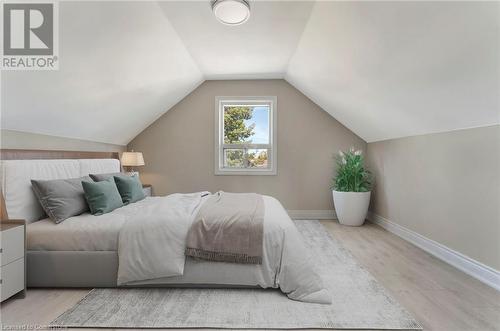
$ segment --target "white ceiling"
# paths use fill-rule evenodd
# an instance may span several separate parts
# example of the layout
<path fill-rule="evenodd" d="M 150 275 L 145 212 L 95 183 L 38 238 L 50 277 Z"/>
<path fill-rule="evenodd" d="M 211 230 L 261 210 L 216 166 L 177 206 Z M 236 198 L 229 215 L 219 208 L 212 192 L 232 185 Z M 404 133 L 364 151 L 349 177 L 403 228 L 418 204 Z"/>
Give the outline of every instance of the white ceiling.
<path fill-rule="evenodd" d="M 167 1 L 160 4 L 166 16 L 178 33 L 183 42 L 204 75 L 206 79 L 247 78 L 283 78 L 289 61 L 296 48 L 315 2 L 290 2 L 286 3 L 266 1 L 252 2 L 250 19 L 244 24 L 239 26 L 225 26 L 216 20 L 207 1 L 175 2 Z"/>
<path fill-rule="evenodd" d="M 203 81 L 203 76 L 170 23 L 165 17 L 156 2 L 61 2 L 59 10 L 60 24 L 60 62 L 58 71 L 2 71 L 2 128 L 125 145 L 162 114 L 183 98 Z"/>
<path fill-rule="evenodd" d="M 251 1 L 252 13 L 248 23 L 235 27 L 224 26 L 214 19 L 208 1 L 131 2 L 60 2 L 60 70 L 51 72 L 2 72 L 2 128 L 120 144 L 126 144 L 160 115 L 188 94 L 205 79 L 285 78 L 329 113 L 368 142 L 398 137 L 500 123 L 499 104 L 499 2 L 403 2 Z"/>
<path fill-rule="evenodd" d="M 496 124 L 500 123 L 499 117 L 500 31 L 499 18 L 500 3 L 490 2 L 317 2 L 284 78 L 367 142 L 400 137 Z"/>

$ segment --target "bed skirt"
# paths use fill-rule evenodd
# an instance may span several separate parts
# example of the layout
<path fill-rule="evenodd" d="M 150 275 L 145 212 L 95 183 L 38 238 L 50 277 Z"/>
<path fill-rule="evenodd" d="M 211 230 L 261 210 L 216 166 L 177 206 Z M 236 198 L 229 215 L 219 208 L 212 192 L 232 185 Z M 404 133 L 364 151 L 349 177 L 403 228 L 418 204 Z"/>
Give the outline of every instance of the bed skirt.
<path fill-rule="evenodd" d="M 27 287 L 116 287 L 117 272 L 118 266 L 118 256 L 116 251 L 27 251 Z"/>
<path fill-rule="evenodd" d="M 30 287 L 88 288 L 105 287 L 117 287 L 118 255 L 116 251 L 27 251 L 27 286 Z M 178 282 L 176 283 L 148 284 L 142 284 L 123 286 L 121 287 L 184 287 L 207 288 L 257 288 L 260 286 L 252 285 L 239 285 L 232 282 L 228 284 L 221 283 L 219 284 L 211 282 L 207 283 Z"/>

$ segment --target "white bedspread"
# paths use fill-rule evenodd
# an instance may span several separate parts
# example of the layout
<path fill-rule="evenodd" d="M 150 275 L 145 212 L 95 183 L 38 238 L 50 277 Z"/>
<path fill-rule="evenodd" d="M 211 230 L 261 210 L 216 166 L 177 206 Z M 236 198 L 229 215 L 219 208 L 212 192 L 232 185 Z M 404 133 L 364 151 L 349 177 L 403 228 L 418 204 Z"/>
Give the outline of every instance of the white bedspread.
<path fill-rule="evenodd" d="M 121 285 L 134 281 L 136 281 L 181 275 L 184 273 L 186 237 L 190 226 L 202 202 L 201 192 L 191 194 L 174 194 L 163 197 L 155 197 L 142 204 L 140 211 L 130 215 L 119 234 L 118 249 L 119 265 L 117 283 Z"/>
<path fill-rule="evenodd" d="M 169 283 L 168 278 L 183 275 L 185 260 L 184 250 L 187 233 L 193 219 L 204 200 L 199 192 L 194 194 L 177 194 L 149 199 L 141 205 L 140 212 L 130 216 L 120 232 L 119 239 L 119 262 L 118 285 Z M 322 303 L 331 303 L 331 298 L 321 279 L 314 269 L 297 229 L 279 202 L 271 197 L 264 196 L 265 205 L 263 263 L 242 269 L 247 271 L 251 270 L 251 274 L 243 274 L 239 285 L 259 285 L 263 287 L 278 287 L 292 299 L 309 302 Z M 195 279 L 198 275 L 191 273 Z M 223 280 L 218 284 L 224 284 Z M 215 262 L 204 262 L 211 264 Z"/>
<path fill-rule="evenodd" d="M 263 263 L 258 265 L 211 262 L 191 259 L 184 256 L 185 238 L 193 217 L 204 200 L 199 194 L 176 194 L 165 197 L 152 197 L 120 208 L 110 213 L 99 216 L 84 214 L 70 218 L 57 225 L 48 219 L 29 224 L 27 230 L 28 250 L 75 251 L 118 251 L 120 268 L 118 278 L 121 285 L 189 284 L 255 286 L 266 288 L 279 288 L 292 299 L 304 301 L 325 303 L 330 302 L 330 298 L 308 257 L 308 253 L 302 242 L 302 237 L 278 200 L 268 196 L 263 196 L 265 209 L 264 220 Z"/>

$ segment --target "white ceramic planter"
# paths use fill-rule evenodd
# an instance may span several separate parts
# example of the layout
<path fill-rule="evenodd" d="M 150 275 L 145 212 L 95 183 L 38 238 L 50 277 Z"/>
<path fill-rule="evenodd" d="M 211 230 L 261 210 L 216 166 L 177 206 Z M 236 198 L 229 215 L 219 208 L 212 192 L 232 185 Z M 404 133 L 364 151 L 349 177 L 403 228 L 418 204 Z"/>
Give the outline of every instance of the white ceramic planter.
<path fill-rule="evenodd" d="M 367 213 L 369 205 L 371 192 L 339 192 L 332 190 L 336 214 L 338 219 L 341 224 L 352 226 L 360 226 L 364 223 Z"/>

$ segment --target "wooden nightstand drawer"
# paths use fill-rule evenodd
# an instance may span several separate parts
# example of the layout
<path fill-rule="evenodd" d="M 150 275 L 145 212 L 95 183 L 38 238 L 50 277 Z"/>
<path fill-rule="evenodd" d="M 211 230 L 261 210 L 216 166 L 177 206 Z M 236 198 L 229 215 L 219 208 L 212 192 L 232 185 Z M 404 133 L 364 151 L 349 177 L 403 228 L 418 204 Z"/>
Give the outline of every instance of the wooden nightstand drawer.
<path fill-rule="evenodd" d="M 1 231 L 0 236 L 0 257 L 2 266 L 6 265 L 20 258 L 24 258 L 24 226 L 16 226 L 11 228 Z"/>
<path fill-rule="evenodd" d="M 25 262 L 24 257 L 5 265 L 3 265 L 0 270 L 0 276 L 1 280 L 0 287 L 0 291 L 1 301 L 2 301 L 23 290 L 25 285 L 24 274 L 25 268 L 24 264 Z"/>

